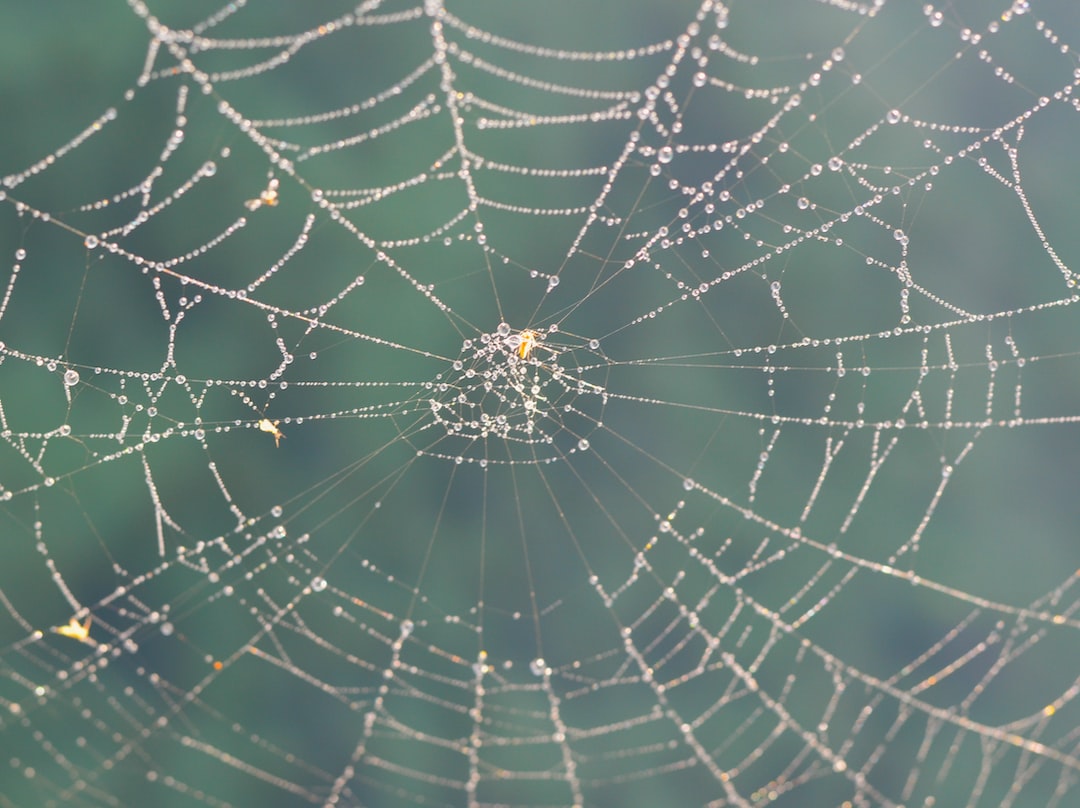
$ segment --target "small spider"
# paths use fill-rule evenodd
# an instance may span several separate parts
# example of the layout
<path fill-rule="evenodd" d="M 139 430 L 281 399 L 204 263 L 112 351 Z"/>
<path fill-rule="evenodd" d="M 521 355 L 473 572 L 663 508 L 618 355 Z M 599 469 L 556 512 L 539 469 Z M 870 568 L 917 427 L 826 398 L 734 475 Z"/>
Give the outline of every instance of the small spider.
<path fill-rule="evenodd" d="M 279 180 L 273 176 L 269 181 L 266 189 L 261 192 L 258 198 L 250 199 L 245 202 L 247 209 L 253 211 L 264 205 L 271 206 L 276 206 L 278 203 L 278 192 Z"/>
<path fill-rule="evenodd" d="M 67 625 L 53 627 L 52 631 L 62 636 L 68 637 L 86 643 L 93 643 L 89 638 L 89 630 L 91 622 L 91 617 L 87 616 L 85 622 L 80 624 L 77 618 L 73 616 Z"/>
<path fill-rule="evenodd" d="M 283 433 L 277 428 L 280 421 L 276 420 L 272 421 L 266 418 L 262 418 L 257 425 L 259 430 L 272 434 L 275 441 L 275 447 L 279 448 L 281 439 L 285 437 Z"/>
<path fill-rule="evenodd" d="M 510 341 L 510 346 L 515 348 L 518 357 L 522 360 L 528 360 L 537 349 L 545 351 L 553 358 L 558 357 L 558 351 L 541 343 L 542 336 L 540 332 L 530 329 L 525 329 L 510 340 L 516 339 L 516 347 L 514 341 Z"/>
<path fill-rule="evenodd" d="M 526 329 L 521 332 L 519 336 L 519 344 L 517 350 L 519 357 L 523 360 L 527 360 L 537 345 L 537 334 L 534 330 Z"/>

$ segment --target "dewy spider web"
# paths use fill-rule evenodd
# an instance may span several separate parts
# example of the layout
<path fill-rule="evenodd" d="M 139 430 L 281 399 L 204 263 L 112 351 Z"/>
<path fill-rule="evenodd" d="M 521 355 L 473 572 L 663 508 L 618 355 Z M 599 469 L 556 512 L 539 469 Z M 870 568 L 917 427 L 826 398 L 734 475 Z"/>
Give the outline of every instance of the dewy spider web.
<path fill-rule="evenodd" d="M 359 6 L 136 1 L 61 18 L 19 7 L 5 27 L 0 266 L 0 724 L 0 805 L 1072 806 L 1080 796 L 1076 504 L 1080 393 L 1075 205 L 1080 19 L 1073 3 L 745 2 L 365 2 Z"/>

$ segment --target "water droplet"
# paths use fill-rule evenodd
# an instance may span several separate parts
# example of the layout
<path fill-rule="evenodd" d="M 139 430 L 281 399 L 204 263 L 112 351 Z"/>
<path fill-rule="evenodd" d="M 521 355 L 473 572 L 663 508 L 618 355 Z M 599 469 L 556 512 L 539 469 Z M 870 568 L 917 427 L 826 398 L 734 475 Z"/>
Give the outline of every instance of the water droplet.
<path fill-rule="evenodd" d="M 69 387 L 76 385 L 80 379 L 79 373 L 73 369 L 67 369 L 64 374 L 63 379 L 65 385 Z"/>
<path fill-rule="evenodd" d="M 316 592 L 320 592 L 326 589 L 327 583 L 325 579 L 321 577 L 314 577 L 311 582 L 311 589 Z"/>

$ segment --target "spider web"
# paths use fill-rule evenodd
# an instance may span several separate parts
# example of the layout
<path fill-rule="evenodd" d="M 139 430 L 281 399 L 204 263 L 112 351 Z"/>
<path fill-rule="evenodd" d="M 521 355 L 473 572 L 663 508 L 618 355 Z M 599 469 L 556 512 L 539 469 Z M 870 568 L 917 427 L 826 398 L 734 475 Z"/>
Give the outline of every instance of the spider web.
<path fill-rule="evenodd" d="M 1075 206 L 1080 19 L 1071 3 L 741 2 L 366 2 L 358 6 L 136 1 L 61 18 L 13 10 L 6 31 L 0 234 L 0 671 L 1 805 L 1066 806 L 1080 795 L 1076 550 L 1080 383 Z"/>

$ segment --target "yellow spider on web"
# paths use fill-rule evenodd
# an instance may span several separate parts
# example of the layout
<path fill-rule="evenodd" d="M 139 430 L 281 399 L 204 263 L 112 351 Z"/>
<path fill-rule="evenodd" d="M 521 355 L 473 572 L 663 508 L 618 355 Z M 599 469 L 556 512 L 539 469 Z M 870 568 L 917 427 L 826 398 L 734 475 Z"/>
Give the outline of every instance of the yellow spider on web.
<path fill-rule="evenodd" d="M 525 329 L 508 339 L 509 346 L 514 349 L 518 357 L 522 360 L 528 361 L 536 349 L 546 350 L 553 358 L 559 356 L 557 351 L 540 343 L 542 338 L 540 332 L 532 329 Z"/>
<path fill-rule="evenodd" d="M 281 439 L 285 437 L 278 427 L 279 420 L 272 421 L 267 418 L 262 418 L 257 425 L 259 430 L 265 432 L 269 433 L 274 437 L 275 443 L 275 447 L 279 448 Z"/>
<path fill-rule="evenodd" d="M 537 334 L 534 330 L 526 329 L 519 334 L 519 343 L 517 351 L 519 356 L 522 360 L 527 360 L 537 344 Z"/>
<path fill-rule="evenodd" d="M 70 620 L 68 624 L 61 626 L 56 626 L 51 629 L 54 633 L 86 643 L 93 644 L 93 641 L 89 637 L 89 630 L 91 623 L 91 617 L 87 616 L 84 623 L 79 623 L 77 617 L 73 616 Z"/>
<path fill-rule="evenodd" d="M 271 177 L 266 188 L 260 193 L 259 197 L 247 200 L 245 203 L 247 209 L 253 211 L 264 205 L 271 206 L 276 206 L 278 203 L 278 194 L 279 180 L 275 177 Z"/>

